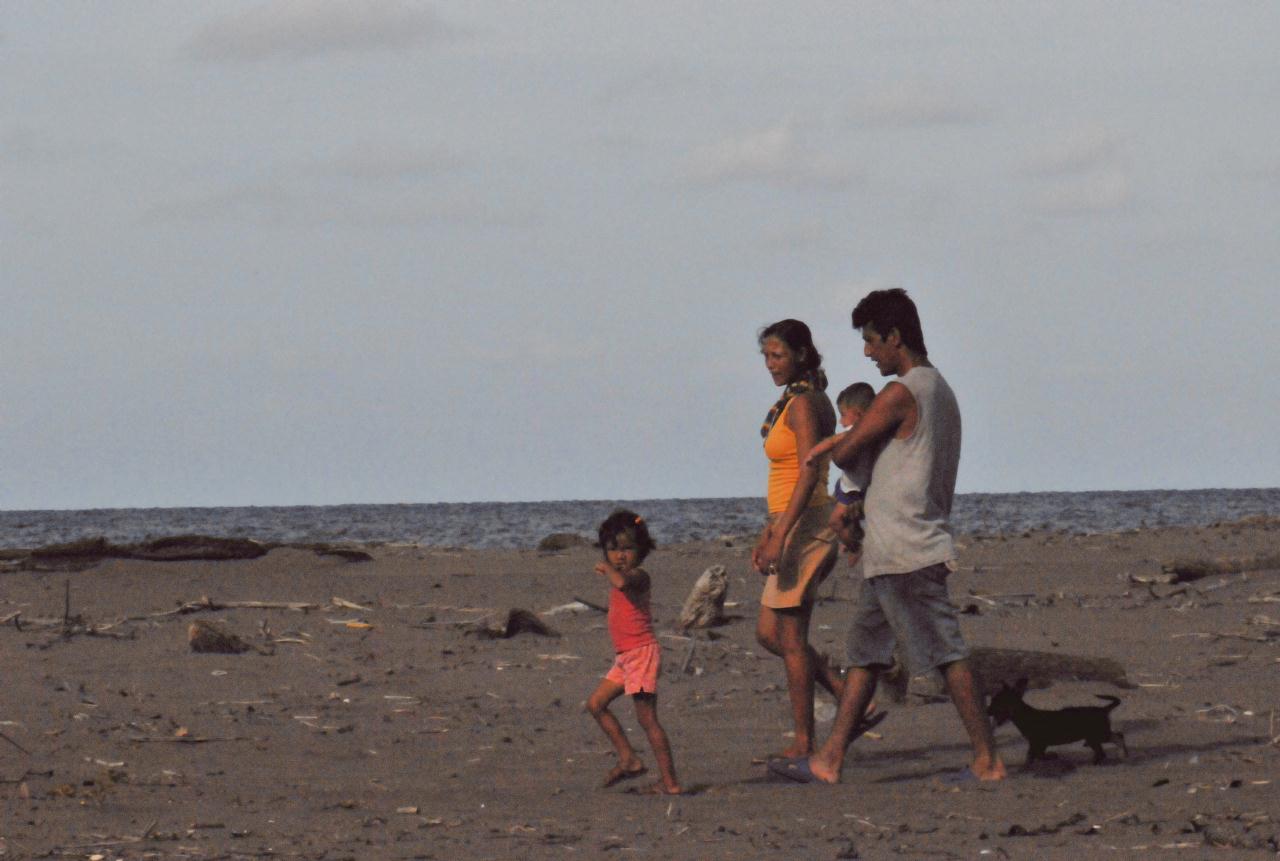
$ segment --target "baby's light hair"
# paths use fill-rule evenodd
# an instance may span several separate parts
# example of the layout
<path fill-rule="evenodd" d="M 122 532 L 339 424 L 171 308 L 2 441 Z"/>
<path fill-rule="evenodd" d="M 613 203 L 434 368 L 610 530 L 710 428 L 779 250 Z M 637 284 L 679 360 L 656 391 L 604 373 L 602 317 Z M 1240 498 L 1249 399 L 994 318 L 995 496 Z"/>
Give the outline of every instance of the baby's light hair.
<path fill-rule="evenodd" d="M 864 410 L 871 404 L 875 396 L 874 388 L 866 382 L 857 382 L 848 386 L 838 394 L 836 402 L 838 408 L 842 410 L 848 408 Z"/>

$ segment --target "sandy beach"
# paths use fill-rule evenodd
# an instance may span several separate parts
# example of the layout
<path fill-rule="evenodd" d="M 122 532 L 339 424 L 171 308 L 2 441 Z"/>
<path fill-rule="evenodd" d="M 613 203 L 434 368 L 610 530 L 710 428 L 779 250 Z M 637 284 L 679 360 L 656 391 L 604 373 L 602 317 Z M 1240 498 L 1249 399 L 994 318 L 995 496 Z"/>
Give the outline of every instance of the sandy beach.
<path fill-rule="evenodd" d="M 589 545 L 557 552 L 444 550 L 407 546 L 365 546 L 369 561 L 286 546 L 249 560 L 164 562 L 107 558 L 81 570 L 9 560 L 0 576 L 0 660 L 5 691 L 0 714 L 0 858 L 441 859 L 616 857 L 687 859 L 798 858 L 1080 858 L 1086 851 L 1119 857 L 1268 857 L 1280 849 L 1280 685 L 1280 571 L 1275 566 L 1280 519 L 1255 518 L 1241 523 L 1087 536 L 1037 532 L 1011 537 L 965 536 L 952 590 L 970 645 L 1112 659 L 1123 667 L 1123 680 L 1058 679 L 1026 696 L 1038 708 L 1097 704 L 1096 693 L 1121 697 L 1112 722 L 1127 736 L 1128 758 L 1111 747 L 1102 765 L 1080 744 L 1057 748 L 1058 760 L 1022 769 L 1026 744 L 1010 724 L 996 732 L 1012 778 L 1000 784 L 945 787 L 937 778 L 966 764 L 967 746 L 953 708 L 918 681 L 874 733 L 856 742 L 839 787 L 800 786 L 769 779 L 762 757 L 786 745 L 789 722 L 782 666 L 753 642 L 759 583 L 742 539 L 662 547 L 648 560 L 664 657 L 660 708 L 688 796 L 664 799 L 597 787 L 614 760 L 606 740 L 581 707 L 612 657 L 602 614 L 573 602 L 607 600 Z M 675 627 L 680 606 L 700 572 L 717 563 L 729 569 L 728 622 L 690 638 Z M 842 660 L 852 575 L 843 563 L 815 612 L 812 640 Z M 187 640 L 195 620 L 218 623 L 251 646 L 241 654 L 197 654 Z M 557 635 L 485 636 L 515 608 L 531 611 Z M 616 710 L 652 766 L 628 702 Z M 1211 562 L 1207 572 L 1169 573 L 1177 560 Z"/>

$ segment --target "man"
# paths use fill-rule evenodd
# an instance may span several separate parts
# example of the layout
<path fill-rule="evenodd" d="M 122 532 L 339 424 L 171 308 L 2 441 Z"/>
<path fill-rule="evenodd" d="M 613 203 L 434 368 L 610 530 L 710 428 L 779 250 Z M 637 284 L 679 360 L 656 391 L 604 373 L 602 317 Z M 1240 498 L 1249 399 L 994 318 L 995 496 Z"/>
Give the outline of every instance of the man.
<path fill-rule="evenodd" d="M 874 291 L 861 300 L 852 313 L 853 328 L 861 330 L 865 355 L 875 363 L 882 376 L 894 377 L 876 397 L 861 419 L 847 432 L 816 445 L 808 457 L 813 460 L 830 451 L 837 466 L 851 466 L 861 452 L 883 445 L 875 463 L 865 502 L 866 533 L 862 560 L 865 579 L 850 631 L 851 665 L 830 737 L 812 757 L 776 761 L 770 769 L 797 782 L 838 783 L 846 749 L 873 694 L 879 673 L 892 662 L 895 640 L 902 642 L 914 672 L 938 668 L 971 742 L 973 754 L 969 767 L 946 778 L 946 782 L 993 781 L 1006 777 L 967 657 L 968 652 L 960 633 L 956 610 L 947 597 L 946 576 L 955 566 L 956 555 L 949 524 L 960 451 L 960 414 L 953 391 L 928 359 L 916 307 L 903 289 Z"/>

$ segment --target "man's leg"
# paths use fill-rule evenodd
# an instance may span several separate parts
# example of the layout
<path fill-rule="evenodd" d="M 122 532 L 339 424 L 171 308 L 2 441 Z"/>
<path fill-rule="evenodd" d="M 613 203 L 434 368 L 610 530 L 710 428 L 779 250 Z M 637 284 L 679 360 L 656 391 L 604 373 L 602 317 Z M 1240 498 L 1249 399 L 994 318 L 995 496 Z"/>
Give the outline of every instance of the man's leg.
<path fill-rule="evenodd" d="M 946 686 L 970 739 L 973 750 L 973 758 L 970 768 L 980 780 L 1001 780 L 1007 776 L 1005 767 L 996 750 L 994 737 L 968 661 L 960 660 L 946 665 L 942 670 Z"/>
<path fill-rule="evenodd" d="M 814 776 L 826 783 L 838 783 L 844 759 L 855 730 L 874 694 L 878 675 L 877 668 L 854 667 L 849 670 L 831 733 L 824 744 L 809 760 L 809 767 Z"/>

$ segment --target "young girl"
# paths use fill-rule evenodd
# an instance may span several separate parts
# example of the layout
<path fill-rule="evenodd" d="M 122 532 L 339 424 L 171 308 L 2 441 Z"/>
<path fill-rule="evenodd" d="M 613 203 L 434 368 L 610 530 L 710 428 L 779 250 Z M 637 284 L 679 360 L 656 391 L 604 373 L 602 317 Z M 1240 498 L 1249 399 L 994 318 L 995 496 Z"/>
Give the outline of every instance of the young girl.
<path fill-rule="evenodd" d="M 619 722 L 609 709 L 609 704 L 624 693 L 632 696 L 638 721 L 644 730 L 659 767 L 661 780 L 646 789 L 645 794 L 680 794 L 682 789 L 677 779 L 668 738 L 657 717 L 657 684 L 660 662 L 659 644 L 653 634 L 650 607 L 650 577 L 639 565 L 655 545 L 642 518 L 633 512 L 619 509 L 600 525 L 598 533 L 604 560 L 595 566 L 596 573 L 606 578 L 611 585 L 608 608 L 608 625 L 616 656 L 614 664 L 587 702 L 586 707 L 608 737 L 617 752 L 618 764 L 608 772 L 603 785 L 607 787 L 645 773 L 647 769 L 629 742 Z"/>

